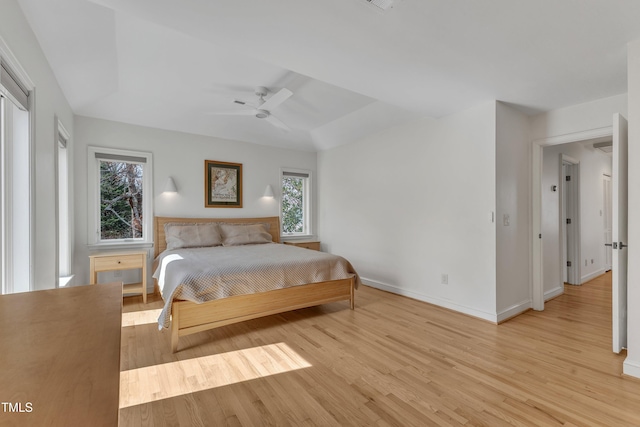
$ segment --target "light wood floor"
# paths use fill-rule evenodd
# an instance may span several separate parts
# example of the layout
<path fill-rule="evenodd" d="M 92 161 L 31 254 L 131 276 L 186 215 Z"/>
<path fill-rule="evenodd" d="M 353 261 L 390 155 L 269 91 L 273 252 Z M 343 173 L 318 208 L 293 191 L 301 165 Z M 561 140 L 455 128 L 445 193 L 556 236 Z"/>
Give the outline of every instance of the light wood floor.
<path fill-rule="evenodd" d="M 605 275 L 580 287 L 566 286 L 564 294 L 547 303 L 545 312 L 530 311 L 498 326 L 444 309 L 363 286 L 356 292 L 356 311 L 349 310 L 346 303 L 335 303 L 229 326 L 180 339 L 183 350 L 174 355 L 170 351 L 168 331 L 158 332 L 154 318 L 162 303 L 156 298 L 143 307 L 140 297 L 125 298 L 122 341 L 121 374 L 121 426 L 252 426 L 256 425 L 401 426 L 640 426 L 640 380 L 621 376 L 623 356 L 611 352 L 611 294 L 610 275 Z"/>

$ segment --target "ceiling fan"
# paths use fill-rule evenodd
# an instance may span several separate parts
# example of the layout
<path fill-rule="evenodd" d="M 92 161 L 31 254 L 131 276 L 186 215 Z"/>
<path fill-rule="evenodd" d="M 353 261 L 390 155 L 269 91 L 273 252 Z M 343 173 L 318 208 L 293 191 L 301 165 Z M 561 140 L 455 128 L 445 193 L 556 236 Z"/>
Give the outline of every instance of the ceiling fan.
<path fill-rule="evenodd" d="M 292 96 L 294 94 L 289 90 L 284 88 L 274 94 L 266 100 L 263 98 L 270 92 L 266 87 L 258 86 L 255 90 L 255 95 L 258 97 L 255 103 L 246 102 L 241 100 L 234 100 L 234 103 L 245 106 L 251 107 L 251 109 L 222 111 L 209 114 L 216 115 L 245 116 L 254 116 L 259 119 L 263 119 L 273 125 L 283 130 L 291 130 L 286 124 L 272 114 L 271 111 Z"/>

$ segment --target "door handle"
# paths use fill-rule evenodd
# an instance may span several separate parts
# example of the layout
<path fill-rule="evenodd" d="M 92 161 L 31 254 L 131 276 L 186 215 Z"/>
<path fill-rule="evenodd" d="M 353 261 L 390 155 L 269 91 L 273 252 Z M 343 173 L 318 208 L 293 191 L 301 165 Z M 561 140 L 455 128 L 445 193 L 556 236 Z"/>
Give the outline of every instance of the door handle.
<path fill-rule="evenodd" d="M 629 246 L 622 243 L 624 242 L 619 242 L 619 249 L 623 249 L 624 248 Z"/>
<path fill-rule="evenodd" d="M 606 243 L 603 245 L 608 246 L 612 246 L 612 244 L 606 244 Z"/>

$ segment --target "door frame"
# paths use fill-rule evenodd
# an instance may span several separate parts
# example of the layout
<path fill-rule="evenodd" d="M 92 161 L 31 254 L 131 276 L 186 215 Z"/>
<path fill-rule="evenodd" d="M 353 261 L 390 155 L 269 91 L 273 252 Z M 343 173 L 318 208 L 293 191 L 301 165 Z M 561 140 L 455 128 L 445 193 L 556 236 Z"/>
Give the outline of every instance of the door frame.
<path fill-rule="evenodd" d="M 532 257 L 531 261 L 532 269 L 532 309 L 540 311 L 544 310 L 544 291 L 542 229 L 542 203 L 543 147 L 613 136 L 613 125 L 610 126 L 539 139 L 532 141 L 532 176 L 531 180 L 532 186 L 532 225 L 531 229 L 532 243 Z"/>

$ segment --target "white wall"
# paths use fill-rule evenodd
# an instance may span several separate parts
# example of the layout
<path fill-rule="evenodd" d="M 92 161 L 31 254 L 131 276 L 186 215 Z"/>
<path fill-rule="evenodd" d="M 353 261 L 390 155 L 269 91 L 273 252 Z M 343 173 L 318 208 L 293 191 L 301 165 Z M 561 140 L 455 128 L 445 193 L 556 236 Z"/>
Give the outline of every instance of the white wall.
<path fill-rule="evenodd" d="M 393 128 L 350 144 L 318 153 L 319 233 L 325 250 L 344 256 L 352 262 L 367 284 L 450 308 L 492 321 L 496 321 L 496 231 L 490 215 L 495 209 L 495 126 L 496 104 L 492 102 L 437 120 L 425 119 Z M 441 274 L 448 274 L 449 285 L 441 284 Z"/>
<path fill-rule="evenodd" d="M 612 126 L 612 118 L 614 113 L 620 113 L 626 117 L 627 111 L 627 94 L 619 95 L 563 108 L 540 114 L 531 118 L 531 140 L 537 140 L 554 137 L 560 137 L 568 134 L 610 127 Z"/>
<path fill-rule="evenodd" d="M 496 119 L 496 228 L 497 260 L 496 269 L 497 308 L 498 322 L 516 315 L 531 307 L 530 269 L 530 204 L 531 200 L 530 189 L 530 157 L 529 118 L 522 113 L 503 103 L 497 102 Z"/>
<path fill-rule="evenodd" d="M 56 279 L 55 255 L 57 250 L 55 235 L 56 226 L 53 208 L 55 204 L 55 148 L 56 138 L 54 127 L 54 115 L 57 115 L 67 129 L 73 129 L 74 117 L 69 105 L 61 91 L 45 57 L 16 0 L 2 0 L 2 10 L 0 14 L 0 35 L 29 77 L 35 85 L 35 109 L 33 116 L 35 123 L 34 147 L 35 167 L 35 206 L 32 206 L 35 218 L 34 273 L 34 289 L 49 289 L 55 287 Z M 74 151 L 74 138 L 72 134 L 69 144 L 69 150 Z"/>
<path fill-rule="evenodd" d="M 580 266 L 583 283 L 605 272 L 604 205 L 603 174 L 611 176 L 612 158 L 598 149 L 594 149 L 592 144 L 570 143 L 543 148 L 542 205 L 543 209 L 542 222 L 544 265 L 544 286 L 545 294 L 557 295 L 563 291 L 563 278 L 561 274 L 562 256 L 560 252 L 561 229 L 560 218 L 561 198 L 561 177 L 560 173 L 561 155 L 566 154 L 580 162 L 580 242 L 581 255 Z M 550 191 L 553 185 L 557 186 L 558 192 Z"/>
<path fill-rule="evenodd" d="M 629 197 L 628 260 L 629 264 L 628 273 L 628 344 L 627 357 L 624 363 L 623 372 L 640 378 L 640 168 L 637 167 L 640 163 L 640 40 L 629 44 L 628 49 L 628 94 L 629 106 L 628 110 L 629 130 L 629 149 L 628 153 L 629 167 L 628 177 L 629 181 Z"/>
<path fill-rule="evenodd" d="M 288 167 L 311 170 L 315 175 L 316 169 L 316 154 L 304 151 L 281 149 L 260 145 L 138 126 L 78 116 L 75 121 L 76 149 L 75 155 L 76 185 L 75 190 L 76 194 L 75 229 L 76 242 L 75 273 L 79 276 L 75 283 L 87 283 L 89 267 L 87 241 L 87 146 L 94 146 L 127 149 L 151 152 L 153 156 L 154 214 L 158 216 L 207 217 L 228 217 L 279 216 L 280 167 Z M 243 208 L 204 208 L 204 159 L 243 163 Z M 168 176 L 174 177 L 179 194 L 161 194 Z M 262 197 L 268 183 L 274 188 L 275 199 L 266 199 Z"/>

